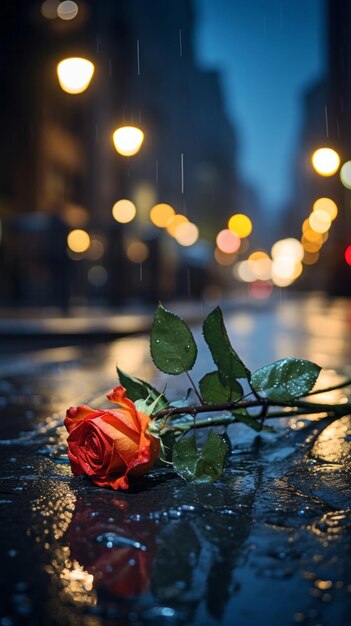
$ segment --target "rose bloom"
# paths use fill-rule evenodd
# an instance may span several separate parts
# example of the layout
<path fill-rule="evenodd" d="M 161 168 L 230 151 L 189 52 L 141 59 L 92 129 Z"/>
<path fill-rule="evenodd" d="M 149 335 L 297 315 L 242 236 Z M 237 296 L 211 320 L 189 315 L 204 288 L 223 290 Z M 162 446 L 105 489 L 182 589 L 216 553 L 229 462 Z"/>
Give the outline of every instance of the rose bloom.
<path fill-rule="evenodd" d="M 152 436 L 148 431 L 148 427 L 151 421 L 149 416 L 137 410 L 133 402 L 125 397 L 126 390 L 121 386 L 117 386 L 106 396 L 110 401 L 119 405 L 117 409 L 105 410 L 95 410 L 87 406 L 79 406 L 68 409 L 64 423 L 69 433 L 67 441 L 68 445 L 68 455 L 74 475 L 87 474 L 96 485 L 116 489 L 128 489 L 128 475 L 137 476 L 145 474 L 154 464 L 158 457 L 160 444 L 158 439 Z"/>

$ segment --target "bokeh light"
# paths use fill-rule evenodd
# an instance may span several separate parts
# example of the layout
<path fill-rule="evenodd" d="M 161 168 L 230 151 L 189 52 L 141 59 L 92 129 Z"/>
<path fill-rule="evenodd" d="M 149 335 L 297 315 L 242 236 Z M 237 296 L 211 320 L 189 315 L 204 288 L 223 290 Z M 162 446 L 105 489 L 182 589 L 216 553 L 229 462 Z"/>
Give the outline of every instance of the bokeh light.
<path fill-rule="evenodd" d="M 312 229 L 313 230 L 318 233 L 324 233 L 328 231 L 331 225 L 331 217 L 325 210 L 319 209 L 314 211 L 313 211 L 309 217 L 309 222 Z"/>
<path fill-rule="evenodd" d="M 42 3 L 41 8 L 41 13 L 44 18 L 52 20 L 57 18 L 58 0 L 46 0 Z"/>
<path fill-rule="evenodd" d="M 271 252 L 272 258 L 275 259 L 281 257 L 288 257 L 292 259 L 297 262 L 302 260 L 304 254 L 303 249 L 301 242 L 294 238 L 288 238 L 277 241 L 273 246 Z"/>
<path fill-rule="evenodd" d="M 220 249 L 216 247 L 214 251 L 214 257 L 217 263 L 222 266 L 228 266 L 233 264 L 237 257 L 236 253 L 228 253 L 230 254 L 221 251 Z"/>
<path fill-rule="evenodd" d="M 118 128 L 113 134 L 113 140 L 116 151 L 120 154 L 124 156 L 132 156 L 138 153 L 142 145 L 144 139 L 144 135 L 143 131 L 136 127 L 130 126 Z"/>
<path fill-rule="evenodd" d="M 314 168 L 317 173 L 323 176 L 330 176 L 336 173 L 339 167 L 340 163 L 340 158 L 337 152 L 333 149 L 326 147 L 317 149 L 312 156 L 312 164 Z"/>
<path fill-rule="evenodd" d="M 262 251 L 255 251 L 249 255 L 248 260 L 253 275 L 260 281 L 268 281 L 271 277 L 271 268 L 272 262 L 268 254 Z"/>
<path fill-rule="evenodd" d="M 175 238 L 178 243 L 183 246 L 190 246 L 194 244 L 198 239 L 199 235 L 199 231 L 197 226 L 190 222 L 182 222 L 176 229 L 175 234 Z"/>
<path fill-rule="evenodd" d="M 244 214 L 234 214 L 228 221 L 228 229 L 234 233 L 240 238 L 244 238 L 249 236 L 252 231 L 252 223 L 249 217 Z"/>
<path fill-rule="evenodd" d="M 239 237 L 229 229 L 222 229 L 218 234 L 216 238 L 216 242 L 217 246 L 222 252 L 227 253 L 233 253 L 239 250 L 241 242 Z"/>
<path fill-rule="evenodd" d="M 345 251 L 344 255 L 346 262 L 350 267 L 351 265 L 351 245 L 348 245 Z"/>
<path fill-rule="evenodd" d="M 314 252 L 308 252 L 306 249 L 304 255 L 302 262 L 306 265 L 312 265 L 318 262 L 320 256 L 318 251 Z"/>
<path fill-rule="evenodd" d="M 112 214 L 115 220 L 120 223 L 128 223 L 132 221 L 135 217 L 136 213 L 136 208 L 134 204 L 130 200 L 126 199 L 121 199 L 114 204 L 112 210 Z"/>
<path fill-rule="evenodd" d="M 82 253 L 86 252 L 89 248 L 90 244 L 90 237 L 88 233 L 84 230 L 80 229 L 76 229 L 69 232 L 67 239 L 67 244 L 70 250 L 75 253 Z"/>
<path fill-rule="evenodd" d="M 89 260 L 96 261 L 102 258 L 105 252 L 105 244 L 103 240 L 99 238 L 95 237 L 92 237 L 90 241 L 90 246 L 86 256 Z"/>
<path fill-rule="evenodd" d="M 351 161 L 347 161 L 349 162 L 344 163 L 341 169 L 340 174 L 340 178 L 342 183 L 347 189 L 351 189 Z"/>
<path fill-rule="evenodd" d="M 252 282 L 256 280 L 256 278 L 252 271 L 252 267 L 249 261 L 245 260 L 247 261 L 243 261 L 236 263 L 233 267 L 233 276 L 239 280 L 245 282 Z"/>
<path fill-rule="evenodd" d="M 181 214 L 175 214 L 170 220 L 166 228 L 169 235 L 173 237 L 177 236 L 176 235 L 177 228 L 183 223 L 189 222 L 188 218 L 185 216 Z"/>
<path fill-rule="evenodd" d="M 88 88 L 94 73 L 95 68 L 93 63 L 87 59 L 79 57 L 73 57 L 62 60 L 57 66 L 57 73 L 61 89 L 70 94 L 79 94 L 83 92 Z"/>
<path fill-rule="evenodd" d="M 99 288 L 103 286 L 107 283 L 108 275 L 107 270 L 101 265 L 95 265 L 89 268 L 88 275 L 88 280 L 92 286 Z"/>
<path fill-rule="evenodd" d="M 148 258 L 149 254 L 149 249 L 147 245 L 143 242 L 138 240 L 135 240 L 130 242 L 127 246 L 126 251 L 127 258 L 134 263 L 142 263 Z"/>
<path fill-rule="evenodd" d="M 152 223 L 156 226 L 160 228 L 166 228 L 175 214 L 175 210 L 169 204 L 163 203 L 159 203 L 152 207 L 150 211 L 150 219 Z"/>
<path fill-rule="evenodd" d="M 321 239 L 320 239 L 316 241 L 310 241 L 306 239 L 303 236 L 302 241 L 302 245 L 305 251 L 313 253 L 319 251 L 323 244 L 323 240 Z"/>
<path fill-rule="evenodd" d="M 75 1 L 69 0 L 63 0 L 65 1 L 61 2 L 57 8 L 57 16 L 63 20 L 68 21 L 73 19 L 77 16 L 78 12 L 78 6 Z"/>
<path fill-rule="evenodd" d="M 294 280 L 301 274 L 302 270 L 302 265 L 300 261 L 295 261 L 293 257 L 289 256 L 280 256 L 273 260 L 272 267 L 272 279 L 275 283 L 276 278 L 283 280 L 289 279 L 290 280 Z"/>
<path fill-rule="evenodd" d="M 273 288 L 271 282 L 258 280 L 253 282 L 249 286 L 249 293 L 253 298 L 261 300 L 265 300 L 269 298 L 272 292 Z"/>
<path fill-rule="evenodd" d="M 336 218 L 338 213 L 338 209 L 336 204 L 331 198 L 325 197 L 321 197 L 316 200 L 313 205 L 313 211 L 316 211 L 321 210 L 327 212 L 330 217 L 331 221 L 332 221 Z"/>
<path fill-rule="evenodd" d="M 310 228 L 305 230 L 303 233 L 303 239 L 307 241 L 314 242 L 322 241 L 322 235 L 314 230 L 310 227 Z"/>

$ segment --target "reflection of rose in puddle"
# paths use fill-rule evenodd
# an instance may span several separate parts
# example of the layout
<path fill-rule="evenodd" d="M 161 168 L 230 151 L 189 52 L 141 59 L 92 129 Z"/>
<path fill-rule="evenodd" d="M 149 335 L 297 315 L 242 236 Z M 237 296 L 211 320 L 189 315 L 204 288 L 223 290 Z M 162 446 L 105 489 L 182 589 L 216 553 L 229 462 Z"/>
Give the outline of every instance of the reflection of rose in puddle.
<path fill-rule="evenodd" d="M 129 597 L 141 595 L 147 593 L 149 589 L 151 567 L 155 552 L 155 544 L 152 525 L 148 524 L 146 519 L 142 524 L 128 520 L 126 512 L 128 505 L 125 500 L 97 500 L 93 506 L 80 499 L 77 504 L 66 538 L 70 549 L 71 559 L 79 562 L 88 572 L 94 576 L 94 587 L 120 597 Z"/>

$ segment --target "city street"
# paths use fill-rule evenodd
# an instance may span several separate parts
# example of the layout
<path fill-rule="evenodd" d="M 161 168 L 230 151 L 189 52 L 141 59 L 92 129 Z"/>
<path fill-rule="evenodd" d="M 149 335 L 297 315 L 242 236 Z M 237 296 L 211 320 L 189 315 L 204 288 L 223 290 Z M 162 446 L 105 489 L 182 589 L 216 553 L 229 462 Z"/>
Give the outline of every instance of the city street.
<path fill-rule="evenodd" d="M 296 418 L 274 420 L 275 433 L 256 433 L 239 423 L 228 428 L 233 448 L 222 479 L 214 484 L 188 484 L 167 468 L 155 467 L 148 475 L 132 481 L 128 492 L 96 488 L 86 477 L 73 477 L 68 463 L 63 422 L 67 407 L 85 403 L 97 408 L 109 405 L 100 397 L 117 384 L 116 366 L 163 389 L 167 377 L 157 372 L 150 359 L 148 335 L 128 336 L 104 343 L 102 326 L 97 344 L 82 338 L 81 344 L 50 347 L 50 339 L 31 351 L 10 350 L 0 358 L 1 549 L 3 578 L 0 625 L 90 626 L 142 624 L 249 626 L 294 626 L 349 626 L 351 601 L 350 553 L 351 549 L 351 419 L 348 415 L 335 422 Z M 251 371 L 286 356 L 312 360 L 324 368 L 317 385 L 328 387 L 351 375 L 351 301 L 331 299 L 319 294 L 292 298 L 285 292 L 271 305 L 224 310 L 225 322 L 233 345 Z M 203 341 L 192 376 L 197 381 L 210 369 L 211 356 Z M 168 378 L 167 393 L 173 399 L 186 394 L 188 382 L 182 376 Z M 345 389 L 314 397 L 316 401 L 346 402 Z M 201 342 L 200 322 L 192 326 L 196 339 Z M 202 317 L 211 310 L 205 305 Z M 142 317 L 143 331 L 148 326 Z"/>

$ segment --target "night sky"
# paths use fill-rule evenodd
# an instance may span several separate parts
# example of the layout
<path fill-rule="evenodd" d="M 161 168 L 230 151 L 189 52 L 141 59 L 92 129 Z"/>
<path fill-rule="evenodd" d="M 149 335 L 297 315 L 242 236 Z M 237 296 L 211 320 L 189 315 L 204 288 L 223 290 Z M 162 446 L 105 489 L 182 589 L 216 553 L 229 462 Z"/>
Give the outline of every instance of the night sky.
<path fill-rule="evenodd" d="M 324 0 L 219 0 L 196 0 L 197 25 L 196 38 L 196 54 L 199 62 L 203 67 L 220 70 L 228 113 L 237 134 L 239 145 L 239 166 L 242 178 L 254 187 L 265 210 L 273 213 L 283 208 L 290 195 L 292 180 L 292 172 L 302 119 L 303 105 L 302 97 L 307 87 L 320 78 L 325 70 L 326 58 L 324 40 Z M 237 207 L 244 211 L 249 207 Z"/>

